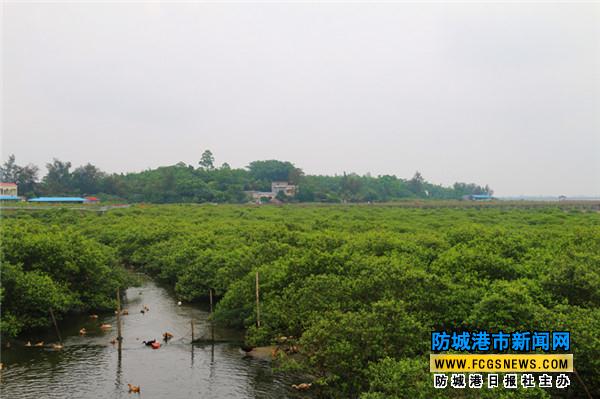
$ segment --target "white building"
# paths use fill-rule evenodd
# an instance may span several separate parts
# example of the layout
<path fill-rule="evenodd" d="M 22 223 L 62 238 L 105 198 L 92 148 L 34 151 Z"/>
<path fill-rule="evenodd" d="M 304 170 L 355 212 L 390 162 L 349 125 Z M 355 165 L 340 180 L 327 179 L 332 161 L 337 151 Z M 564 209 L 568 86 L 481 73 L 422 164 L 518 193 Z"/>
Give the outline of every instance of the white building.
<path fill-rule="evenodd" d="M 291 197 L 295 195 L 297 190 L 297 186 L 284 181 L 274 181 L 271 186 L 272 188 L 272 192 L 275 196 L 280 192 L 282 192 L 287 196 Z"/>
<path fill-rule="evenodd" d="M 262 198 L 267 198 L 268 200 L 272 200 L 275 196 L 276 195 L 272 192 L 251 191 L 250 191 L 245 191 L 245 193 L 251 197 L 253 201 L 257 202 L 257 203 L 261 201 Z"/>
<path fill-rule="evenodd" d="M 255 203 L 260 203 L 266 200 L 270 202 L 277 202 L 276 197 L 279 192 L 283 192 L 286 196 L 291 197 L 296 195 L 297 190 L 297 186 L 289 184 L 288 182 L 280 181 L 276 181 L 271 184 L 272 189 L 271 192 L 253 191 L 244 191 Z"/>
<path fill-rule="evenodd" d="M 5 196 L 18 196 L 17 191 L 18 193 L 18 189 L 17 184 L 14 183 L 0 182 L 0 195 Z"/>

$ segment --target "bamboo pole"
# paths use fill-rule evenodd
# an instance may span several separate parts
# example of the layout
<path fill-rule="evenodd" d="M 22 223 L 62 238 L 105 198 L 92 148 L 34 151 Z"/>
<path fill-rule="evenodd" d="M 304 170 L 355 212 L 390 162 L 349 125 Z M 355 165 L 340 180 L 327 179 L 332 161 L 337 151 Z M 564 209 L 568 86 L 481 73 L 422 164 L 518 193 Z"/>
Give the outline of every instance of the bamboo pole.
<path fill-rule="evenodd" d="M 211 328 L 211 340 L 214 346 L 214 331 L 213 312 L 213 299 L 212 288 L 210 288 L 209 291 L 210 314 Z"/>
<path fill-rule="evenodd" d="M 191 340 L 193 344 L 194 338 L 194 323 L 192 318 L 190 322 L 191 326 Z"/>
<path fill-rule="evenodd" d="M 121 319 L 121 311 L 120 294 L 119 290 L 117 287 L 116 296 L 117 294 L 116 300 L 117 298 L 117 339 L 120 343 L 122 340 Z"/>
<path fill-rule="evenodd" d="M 49 309 L 52 320 L 55 327 L 58 339 L 60 344 L 62 345 L 62 340 L 57 323 L 53 312 L 52 308 Z"/>
<path fill-rule="evenodd" d="M 256 273 L 256 309 L 257 323 L 257 327 L 260 327 L 260 309 L 259 290 L 259 274 L 257 270 Z"/>

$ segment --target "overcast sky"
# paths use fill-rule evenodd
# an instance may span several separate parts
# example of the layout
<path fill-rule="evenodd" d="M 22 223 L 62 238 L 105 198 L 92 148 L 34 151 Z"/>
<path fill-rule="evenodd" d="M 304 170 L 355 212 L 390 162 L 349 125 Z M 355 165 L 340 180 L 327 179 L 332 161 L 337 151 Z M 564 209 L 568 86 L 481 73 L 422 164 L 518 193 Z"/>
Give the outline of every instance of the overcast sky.
<path fill-rule="evenodd" d="M 136 171 L 181 161 L 196 165 L 203 151 L 211 148 L 219 165 L 224 161 L 237 168 L 259 159 L 289 160 L 313 175 L 349 172 L 396 175 L 408 178 L 418 169 L 428 181 L 445 184 L 462 181 L 491 185 L 498 195 L 600 195 L 600 3 L 560 4 L 474 3 L 225 3 L 34 3 L 3 2 L 2 160 L 14 152 L 20 165 L 31 162 L 42 167 L 54 157 L 72 162 L 75 166 L 90 162 L 109 172 Z"/>

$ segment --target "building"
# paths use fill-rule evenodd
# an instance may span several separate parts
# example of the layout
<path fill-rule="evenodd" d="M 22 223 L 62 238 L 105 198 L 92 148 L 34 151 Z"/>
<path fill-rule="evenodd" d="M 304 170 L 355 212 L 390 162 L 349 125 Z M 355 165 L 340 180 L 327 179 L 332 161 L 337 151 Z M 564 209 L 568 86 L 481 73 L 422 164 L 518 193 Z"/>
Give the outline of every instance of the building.
<path fill-rule="evenodd" d="M 21 197 L 12 195 L 0 195 L 0 201 L 20 201 L 22 200 Z"/>
<path fill-rule="evenodd" d="M 0 196 L 12 196 L 17 197 L 18 195 L 18 189 L 17 184 L 13 183 L 4 182 L 0 182 Z"/>
<path fill-rule="evenodd" d="M 4 195 L 0 195 L 0 201 L 21 201 L 21 197 L 15 196 Z"/>
<path fill-rule="evenodd" d="M 4 182 L 0 182 L 0 201 L 19 201 L 22 199 L 18 195 L 18 189 L 17 184 L 13 183 Z"/>
<path fill-rule="evenodd" d="M 475 201 L 489 201 L 494 199 L 491 195 L 487 194 L 473 194 L 465 196 L 464 195 L 463 199 Z"/>
<path fill-rule="evenodd" d="M 297 186 L 284 181 L 274 181 L 271 185 L 272 190 L 271 190 L 274 195 L 276 196 L 279 192 L 283 192 L 285 195 L 290 197 L 295 196 L 297 190 Z"/>
<path fill-rule="evenodd" d="M 272 190 L 270 192 L 256 191 L 245 191 L 245 194 L 251 198 L 253 202 L 259 203 L 263 202 L 280 203 L 276 198 L 279 193 L 281 192 L 287 196 L 291 197 L 295 195 L 297 191 L 297 186 L 289 184 L 288 182 L 280 181 L 274 181 L 271 185 Z"/>
<path fill-rule="evenodd" d="M 28 202 L 41 203 L 83 203 L 86 201 L 84 198 L 78 197 L 40 197 L 38 198 L 33 198 L 28 200 Z"/>
<path fill-rule="evenodd" d="M 263 198 L 265 198 L 269 201 L 270 201 L 275 198 L 275 194 L 272 192 L 251 191 L 250 191 L 245 191 L 246 194 L 251 197 L 251 198 L 254 202 L 259 203 L 261 202 Z"/>

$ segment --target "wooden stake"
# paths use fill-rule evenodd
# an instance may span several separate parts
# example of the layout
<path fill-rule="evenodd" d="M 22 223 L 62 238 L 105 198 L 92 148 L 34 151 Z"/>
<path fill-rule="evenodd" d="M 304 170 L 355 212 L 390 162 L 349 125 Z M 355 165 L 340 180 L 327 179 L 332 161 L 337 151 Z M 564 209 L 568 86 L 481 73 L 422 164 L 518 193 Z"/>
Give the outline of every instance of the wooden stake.
<path fill-rule="evenodd" d="M 62 346 L 62 341 L 61 337 L 56 320 L 53 311 L 51 307 L 50 309 L 49 309 L 52 320 L 54 324 L 59 342 Z"/>
<path fill-rule="evenodd" d="M 117 339 L 120 343 L 122 341 L 121 320 L 121 313 L 120 294 L 118 287 L 116 292 L 117 296 Z"/>
<path fill-rule="evenodd" d="M 193 344 L 194 338 L 194 324 L 193 319 L 190 321 L 191 325 L 191 338 Z"/>
<path fill-rule="evenodd" d="M 259 274 L 257 270 L 256 273 L 256 309 L 257 323 L 257 327 L 260 327 L 260 309 L 259 290 Z"/>
<path fill-rule="evenodd" d="M 214 346 L 214 333 L 213 314 L 213 301 L 212 288 L 210 288 L 209 291 L 210 312 L 211 330 L 211 340 Z"/>

